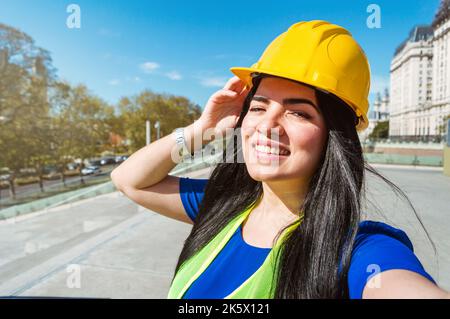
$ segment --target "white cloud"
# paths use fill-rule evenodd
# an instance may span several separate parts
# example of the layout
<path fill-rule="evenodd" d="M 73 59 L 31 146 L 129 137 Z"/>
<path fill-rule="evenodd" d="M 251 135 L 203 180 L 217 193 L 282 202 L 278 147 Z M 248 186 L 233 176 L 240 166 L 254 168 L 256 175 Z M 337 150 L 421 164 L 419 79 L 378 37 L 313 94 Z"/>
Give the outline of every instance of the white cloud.
<path fill-rule="evenodd" d="M 208 87 L 222 87 L 226 84 L 227 80 L 226 78 L 222 77 L 205 77 L 200 80 L 201 85 Z"/>
<path fill-rule="evenodd" d="M 141 70 L 145 72 L 146 73 L 151 73 L 155 70 L 159 68 L 161 66 L 158 63 L 154 62 L 145 62 L 140 65 Z"/>
<path fill-rule="evenodd" d="M 385 88 L 390 88 L 390 78 L 389 76 L 385 76 L 373 75 L 371 81 L 370 94 L 375 94 L 379 92 L 379 93 L 383 94 Z"/>
<path fill-rule="evenodd" d="M 116 86 L 120 84 L 120 80 L 116 79 L 113 79 L 109 81 L 108 84 L 112 86 Z"/>
<path fill-rule="evenodd" d="M 169 79 L 174 80 L 181 80 L 182 78 L 181 74 L 176 71 L 171 71 L 173 72 L 169 72 L 165 74 Z"/>

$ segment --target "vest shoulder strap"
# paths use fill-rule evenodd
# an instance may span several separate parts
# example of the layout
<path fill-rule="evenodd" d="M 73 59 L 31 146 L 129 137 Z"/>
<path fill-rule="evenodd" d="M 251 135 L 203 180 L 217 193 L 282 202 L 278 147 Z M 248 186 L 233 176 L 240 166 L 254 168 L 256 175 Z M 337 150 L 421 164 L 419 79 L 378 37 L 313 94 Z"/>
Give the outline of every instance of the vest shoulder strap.
<path fill-rule="evenodd" d="M 181 299 L 191 285 L 206 269 L 223 248 L 254 207 L 258 200 L 249 206 L 240 214 L 235 217 L 206 245 L 198 251 L 181 265 L 172 282 L 168 295 L 168 299 Z M 272 284 L 274 280 L 276 265 L 276 254 L 279 250 L 282 241 L 285 235 L 292 229 L 298 225 L 298 221 L 286 228 L 277 240 L 274 246 L 259 269 L 235 290 L 224 298 L 241 298 L 264 299 L 271 298 Z"/>

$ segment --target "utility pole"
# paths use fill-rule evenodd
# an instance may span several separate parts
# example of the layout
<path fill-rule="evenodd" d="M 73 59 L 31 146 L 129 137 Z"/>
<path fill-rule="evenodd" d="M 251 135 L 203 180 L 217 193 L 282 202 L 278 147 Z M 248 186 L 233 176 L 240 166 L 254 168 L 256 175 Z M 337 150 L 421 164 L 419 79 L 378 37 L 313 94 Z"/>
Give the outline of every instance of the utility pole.
<path fill-rule="evenodd" d="M 157 121 L 154 126 L 157 130 L 157 139 L 161 138 L 160 137 L 160 123 L 161 122 Z"/>
<path fill-rule="evenodd" d="M 146 145 L 149 145 L 151 142 L 151 129 L 149 117 L 149 114 L 147 114 L 146 127 Z"/>

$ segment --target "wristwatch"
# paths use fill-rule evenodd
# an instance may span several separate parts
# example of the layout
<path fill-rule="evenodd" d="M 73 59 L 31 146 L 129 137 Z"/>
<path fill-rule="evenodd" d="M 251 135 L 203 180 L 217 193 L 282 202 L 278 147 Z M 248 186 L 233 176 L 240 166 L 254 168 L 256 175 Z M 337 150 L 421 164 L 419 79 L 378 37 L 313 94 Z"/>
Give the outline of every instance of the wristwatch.
<path fill-rule="evenodd" d="M 187 145 L 184 134 L 184 127 L 179 127 L 181 128 L 176 128 L 174 132 L 175 134 L 176 144 L 179 145 L 182 150 L 183 153 L 181 154 L 189 153 L 189 149 L 187 146 Z M 194 153 L 191 153 L 191 157 L 193 154 Z"/>

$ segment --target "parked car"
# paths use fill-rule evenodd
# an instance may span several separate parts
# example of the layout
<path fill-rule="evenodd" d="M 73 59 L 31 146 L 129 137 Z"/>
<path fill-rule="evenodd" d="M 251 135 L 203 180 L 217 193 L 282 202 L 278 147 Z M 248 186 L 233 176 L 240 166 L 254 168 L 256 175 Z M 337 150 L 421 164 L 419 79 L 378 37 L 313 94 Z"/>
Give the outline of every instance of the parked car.
<path fill-rule="evenodd" d="M 34 167 L 25 167 L 27 168 L 23 168 L 19 169 L 19 172 L 18 177 L 25 177 L 36 176 L 38 173 Z"/>
<path fill-rule="evenodd" d="M 42 172 L 44 173 L 42 174 L 48 174 L 54 171 L 57 171 L 58 169 L 56 165 L 45 165 Z"/>
<path fill-rule="evenodd" d="M 101 165 L 101 161 L 99 160 L 89 160 L 89 166 L 99 166 Z"/>
<path fill-rule="evenodd" d="M 43 169 L 42 174 L 44 179 L 49 180 L 53 180 L 58 179 L 61 177 L 57 167 L 56 165 L 46 165 Z"/>
<path fill-rule="evenodd" d="M 79 168 L 80 166 L 80 164 L 78 163 L 69 163 L 66 165 L 66 169 L 69 170 L 75 170 Z"/>
<path fill-rule="evenodd" d="M 3 174 L 5 175 L 0 175 L 0 181 L 9 181 L 9 180 L 11 177 L 11 175 L 9 174 Z"/>
<path fill-rule="evenodd" d="M 82 175 L 94 175 L 98 174 L 102 172 L 99 166 L 90 166 L 83 168 L 81 171 Z"/>
<path fill-rule="evenodd" d="M 43 175 L 43 178 L 47 180 L 54 180 L 59 179 L 61 178 L 61 174 L 59 172 L 55 171 L 52 171 L 48 173 Z"/>
<path fill-rule="evenodd" d="M 115 161 L 116 163 L 120 163 L 126 160 L 126 158 L 127 160 L 129 156 L 127 155 L 124 155 L 120 156 L 116 156 Z"/>
<path fill-rule="evenodd" d="M 0 190 L 9 188 L 9 182 L 11 178 L 11 172 L 6 168 L 0 168 Z"/>
<path fill-rule="evenodd" d="M 100 165 L 105 165 L 114 164 L 116 163 L 115 158 L 109 157 L 105 157 L 107 158 L 102 158 L 100 161 Z"/>

